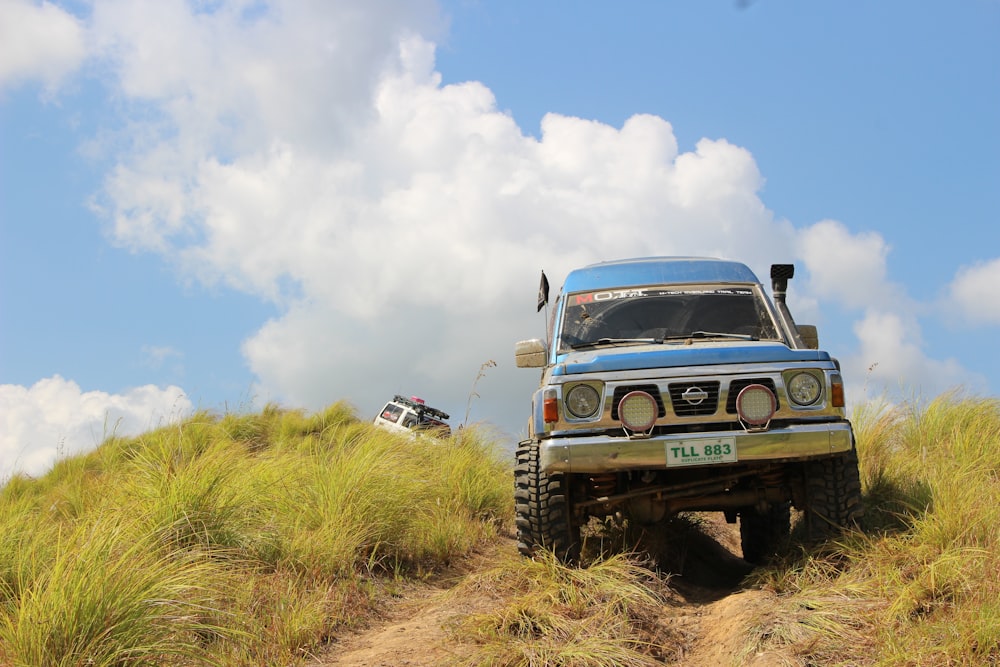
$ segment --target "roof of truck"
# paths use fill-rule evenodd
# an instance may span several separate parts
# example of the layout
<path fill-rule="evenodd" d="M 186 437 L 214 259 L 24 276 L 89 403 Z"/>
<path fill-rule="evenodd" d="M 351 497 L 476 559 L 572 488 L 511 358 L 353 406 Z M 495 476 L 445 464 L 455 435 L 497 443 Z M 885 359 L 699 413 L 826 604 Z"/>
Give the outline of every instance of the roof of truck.
<path fill-rule="evenodd" d="M 704 257 L 645 257 L 596 263 L 573 271 L 567 275 L 563 288 L 566 293 L 595 290 L 663 284 L 730 283 L 759 283 L 758 279 L 749 267 L 740 262 Z"/>

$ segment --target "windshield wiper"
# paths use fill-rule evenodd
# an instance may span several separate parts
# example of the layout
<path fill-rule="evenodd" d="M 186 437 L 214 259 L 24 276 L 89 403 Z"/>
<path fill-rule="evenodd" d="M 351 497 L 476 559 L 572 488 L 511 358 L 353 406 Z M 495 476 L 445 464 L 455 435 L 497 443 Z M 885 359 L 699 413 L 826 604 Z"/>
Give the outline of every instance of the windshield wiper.
<path fill-rule="evenodd" d="M 656 338 L 611 338 L 605 337 L 593 341 L 583 342 L 570 345 L 571 349 L 575 350 L 588 348 L 603 345 L 634 344 L 648 344 L 661 343 L 663 340 Z"/>
<path fill-rule="evenodd" d="M 576 350 L 585 349 L 605 345 L 650 344 L 658 344 L 670 341 L 695 339 L 724 338 L 748 341 L 761 340 L 756 336 L 745 334 L 703 331 L 699 330 L 685 334 L 668 336 L 661 338 L 617 338 L 603 337 L 596 340 L 576 343 L 569 345 L 571 349 Z"/>
<path fill-rule="evenodd" d="M 662 340 L 666 341 L 671 340 L 682 340 L 694 338 L 730 338 L 740 340 L 754 341 L 760 338 L 749 334 L 742 334 L 721 332 L 695 331 L 685 334 L 667 336 Z"/>

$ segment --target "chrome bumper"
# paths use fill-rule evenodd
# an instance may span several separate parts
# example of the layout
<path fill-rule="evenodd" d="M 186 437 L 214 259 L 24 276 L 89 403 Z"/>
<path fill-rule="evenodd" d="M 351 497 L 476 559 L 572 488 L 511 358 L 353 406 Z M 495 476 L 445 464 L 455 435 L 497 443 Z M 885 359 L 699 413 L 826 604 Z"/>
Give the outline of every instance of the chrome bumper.
<path fill-rule="evenodd" d="M 729 431 L 725 432 L 673 434 L 642 439 L 629 439 L 625 437 L 589 436 L 541 440 L 539 448 L 540 466 L 547 472 L 606 472 L 645 468 L 667 468 L 667 448 L 682 443 L 688 444 L 701 438 L 711 442 L 723 437 L 735 440 L 738 461 L 711 465 L 734 465 L 743 462 L 770 460 L 792 460 L 849 451 L 854 447 L 852 429 L 849 422 L 796 425 L 764 432 Z"/>

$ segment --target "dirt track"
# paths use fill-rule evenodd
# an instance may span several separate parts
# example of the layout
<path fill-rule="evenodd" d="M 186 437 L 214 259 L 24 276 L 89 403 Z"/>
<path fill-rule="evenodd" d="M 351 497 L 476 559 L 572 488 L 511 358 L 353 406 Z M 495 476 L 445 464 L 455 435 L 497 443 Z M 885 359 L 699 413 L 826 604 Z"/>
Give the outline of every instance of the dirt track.
<path fill-rule="evenodd" d="M 751 627 L 773 600 L 771 593 L 741 588 L 739 583 L 749 571 L 748 565 L 733 554 L 738 552 L 738 538 L 728 526 L 715 524 L 708 529 L 714 535 L 693 534 L 670 582 L 677 597 L 663 608 L 663 622 L 671 629 L 670 636 L 683 638 L 667 652 L 680 658 L 668 664 L 690 667 L 730 665 L 748 665 L 754 667 L 778 664 L 796 664 L 780 656 L 758 655 L 737 659 Z M 465 595 L 458 601 L 448 593 L 471 573 L 480 571 L 517 552 L 513 539 L 503 539 L 483 553 L 478 554 L 433 582 L 415 584 L 392 604 L 384 620 L 377 625 L 328 647 L 310 666 L 316 667 L 436 667 L 474 649 L 456 643 L 446 629 L 449 623 L 469 614 L 488 610 L 494 601 L 485 596 Z"/>

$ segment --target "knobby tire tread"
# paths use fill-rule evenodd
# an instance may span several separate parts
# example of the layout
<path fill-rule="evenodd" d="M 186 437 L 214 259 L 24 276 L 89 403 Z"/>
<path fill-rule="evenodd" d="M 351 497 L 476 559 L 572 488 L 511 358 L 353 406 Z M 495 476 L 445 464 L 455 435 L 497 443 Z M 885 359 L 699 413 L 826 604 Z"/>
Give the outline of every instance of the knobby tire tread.
<path fill-rule="evenodd" d="M 547 474 L 539 467 L 539 444 L 534 442 L 520 444 L 516 453 L 515 478 L 515 502 L 518 551 L 529 558 L 540 548 L 552 551 L 561 562 L 574 562 L 579 556 L 579 539 L 571 525 L 565 485 L 567 479 L 561 474 Z"/>
<path fill-rule="evenodd" d="M 806 478 L 807 500 L 807 520 L 808 536 L 813 539 L 827 539 L 855 526 L 863 514 L 861 487 L 856 449 L 851 451 L 807 464 Z"/>

